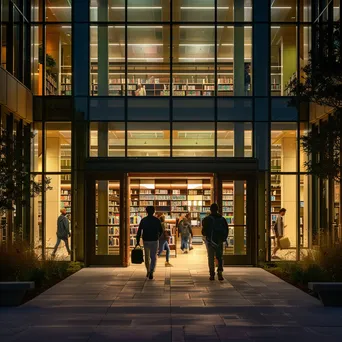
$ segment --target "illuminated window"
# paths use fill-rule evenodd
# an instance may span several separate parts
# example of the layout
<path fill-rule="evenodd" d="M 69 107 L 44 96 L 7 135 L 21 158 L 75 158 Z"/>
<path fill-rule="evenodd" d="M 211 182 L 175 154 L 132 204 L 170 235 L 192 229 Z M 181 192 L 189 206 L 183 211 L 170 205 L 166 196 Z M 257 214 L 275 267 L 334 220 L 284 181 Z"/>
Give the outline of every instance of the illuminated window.
<path fill-rule="evenodd" d="M 173 157 L 214 157 L 215 143 L 215 132 L 213 123 L 186 122 L 182 123 L 173 123 Z"/>

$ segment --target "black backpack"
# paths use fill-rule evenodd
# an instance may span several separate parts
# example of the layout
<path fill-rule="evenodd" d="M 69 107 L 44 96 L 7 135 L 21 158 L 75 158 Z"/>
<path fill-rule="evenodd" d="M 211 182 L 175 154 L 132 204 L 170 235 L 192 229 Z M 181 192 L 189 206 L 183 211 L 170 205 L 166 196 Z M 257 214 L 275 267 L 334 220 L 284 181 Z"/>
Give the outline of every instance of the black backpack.
<path fill-rule="evenodd" d="M 131 255 L 131 263 L 134 264 L 142 264 L 144 261 L 143 251 L 141 247 L 139 246 L 137 246 L 132 250 Z"/>

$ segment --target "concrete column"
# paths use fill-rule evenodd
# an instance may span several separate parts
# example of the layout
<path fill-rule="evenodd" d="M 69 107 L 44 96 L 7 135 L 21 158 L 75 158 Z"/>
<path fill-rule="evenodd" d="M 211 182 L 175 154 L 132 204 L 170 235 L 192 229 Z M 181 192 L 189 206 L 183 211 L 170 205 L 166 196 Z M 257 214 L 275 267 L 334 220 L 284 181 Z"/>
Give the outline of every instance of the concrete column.
<path fill-rule="evenodd" d="M 285 229 L 285 236 L 289 238 L 291 245 L 291 247 L 295 247 L 297 244 L 296 231 L 297 233 L 297 177 L 294 175 L 281 175 L 281 206 L 287 209 L 286 215 L 284 219 L 284 223 L 287 227 Z M 281 152 L 281 170 L 284 172 L 294 172 L 297 168 L 297 148 L 296 137 L 286 137 L 281 140 L 282 151 Z"/>
<path fill-rule="evenodd" d="M 245 96 L 244 87 L 244 26 L 235 26 L 234 29 L 234 96 Z M 244 0 L 234 0 L 234 21 L 244 22 Z"/>
<path fill-rule="evenodd" d="M 234 224 L 236 225 L 234 231 L 234 255 L 245 255 L 244 244 L 244 187 L 244 181 L 234 181 Z M 244 123 L 234 123 L 234 157 L 244 157 Z"/>
<path fill-rule="evenodd" d="M 60 199 L 61 175 L 55 175 L 51 177 L 51 181 L 50 185 L 52 189 L 46 192 L 45 212 L 46 232 L 46 247 L 51 248 L 56 244 L 57 219 L 60 213 Z M 60 137 L 46 137 L 46 170 L 52 170 L 60 172 L 60 159 L 61 155 L 60 146 Z"/>

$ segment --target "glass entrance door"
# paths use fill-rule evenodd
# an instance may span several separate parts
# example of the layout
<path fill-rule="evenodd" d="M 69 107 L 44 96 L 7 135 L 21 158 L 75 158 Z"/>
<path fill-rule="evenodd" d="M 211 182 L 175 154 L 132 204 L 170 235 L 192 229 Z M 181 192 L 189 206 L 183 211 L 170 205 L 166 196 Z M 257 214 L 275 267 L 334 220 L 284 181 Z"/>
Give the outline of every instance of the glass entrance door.
<path fill-rule="evenodd" d="M 123 190 L 124 184 L 123 179 L 117 178 L 108 179 L 100 177 L 96 177 L 88 180 L 88 199 L 90 203 L 86 207 L 90 210 L 86 213 L 87 219 L 86 239 L 87 249 L 87 264 L 92 265 L 123 265 L 125 240 L 124 237 L 124 221 L 125 217 L 124 206 L 124 194 Z"/>
<path fill-rule="evenodd" d="M 250 265 L 255 264 L 256 252 L 256 247 L 257 221 L 255 218 L 255 191 L 256 187 L 254 178 L 243 177 L 236 179 L 236 176 L 230 178 L 226 177 L 220 178 L 219 185 L 220 198 L 221 200 L 220 206 L 222 214 L 226 220 L 229 228 L 228 233 L 228 238 L 223 247 L 223 251 L 225 264 Z"/>

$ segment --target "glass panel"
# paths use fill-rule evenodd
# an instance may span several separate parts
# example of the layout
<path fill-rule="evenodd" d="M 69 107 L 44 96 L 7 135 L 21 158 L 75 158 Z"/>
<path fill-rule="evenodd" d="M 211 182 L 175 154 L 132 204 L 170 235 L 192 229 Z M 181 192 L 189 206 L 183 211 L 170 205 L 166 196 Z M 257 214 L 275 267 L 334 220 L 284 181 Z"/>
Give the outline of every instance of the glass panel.
<path fill-rule="evenodd" d="M 96 181 L 96 208 L 95 231 L 95 255 L 120 255 L 120 181 L 104 181 Z"/>
<path fill-rule="evenodd" d="M 303 69 L 309 62 L 311 47 L 311 38 L 312 40 L 311 33 L 311 27 L 307 26 L 300 26 L 300 52 L 299 50 L 300 56 L 299 55 L 300 61 L 300 81 L 303 82 L 305 81 L 305 74 L 303 71 Z"/>
<path fill-rule="evenodd" d="M 271 177 L 271 191 L 270 195 L 271 205 L 271 247 L 273 251 L 273 259 L 296 260 L 297 232 L 297 175 L 287 175 L 273 174 Z M 275 235 L 273 227 L 277 221 L 278 230 L 288 242 L 286 248 L 278 249 L 279 243 Z M 281 208 L 287 209 L 284 216 L 284 212 L 280 213 Z"/>
<path fill-rule="evenodd" d="M 268 121 L 269 119 L 269 114 L 268 116 L 269 110 L 269 103 L 268 98 L 255 98 L 255 120 L 258 121 Z"/>
<path fill-rule="evenodd" d="M 202 1 L 194 0 L 181 0 L 173 2 L 173 21 L 190 22 L 215 22 L 215 1 L 211 0 L 200 0 Z"/>
<path fill-rule="evenodd" d="M 289 99 L 287 98 L 274 98 L 271 100 L 272 110 L 272 121 L 297 121 L 298 119 L 298 112 L 296 107 L 294 106 L 289 106 Z"/>
<path fill-rule="evenodd" d="M 230 98 L 222 98 L 217 98 L 217 114 L 218 120 L 223 121 L 253 121 L 253 104 L 251 99 L 243 98 L 238 98 L 234 97 Z"/>
<path fill-rule="evenodd" d="M 42 127 L 42 123 L 35 122 L 34 125 L 33 135 L 32 146 L 31 168 L 32 173 L 33 172 L 41 172 L 42 170 L 43 147 L 42 145 L 43 139 Z"/>
<path fill-rule="evenodd" d="M 21 54 L 21 48 L 22 34 L 21 30 L 22 26 L 22 22 L 23 20 L 19 12 L 15 9 L 13 11 L 13 44 L 13 70 L 9 70 L 9 72 L 14 74 L 13 75 L 20 81 L 22 81 L 22 65 L 23 57 Z"/>
<path fill-rule="evenodd" d="M 42 251 L 42 233 L 43 229 L 42 212 L 42 196 L 41 194 L 39 195 L 31 198 L 31 228 L 33 245 L 38 255 L 41 255 Z M 37 176 L 32 176 L 33 180 L 38 183 L 42 183 L 42 176 L 40 175 L 35 175 Z"/>
<path fill-rule="evenodd" d="M 297 123 L 272 123 L 271 127 L 271 172 L 297 172 Z"/>
<path fill-rule="evenodd" d="M 271 21 L 274 22 L 293 22 L 297 20 L 297 0 L 288 0 L 284 1 L 272 1 L 271 10 Z"/>
<path fill-rule="evenodd" d="M 138 120 L 151 121 L 170 121 L 170 105 L 169 98 L 155 98 L 152 100 L 148 98 L 132 97 L 127 100 L 127 120 L 132 121 Z"/>
<path fill-rule="evenodd" d="M 252 78 L 251 72 L 252 52 L 252 27 L 235 26 L 218 26 L 217 31 L 217 50 L 218 96 L 252 96 L 251 82 Z"/>
<path fill-rule="evenodd" d="M 71 234 L 71 211 L 72 205 L 71 178 L 71 174 L 61 174 L 59 175 L 49 175 L 48 177 L 51 181 L 50 185 L 52 189 L 47 191 L 45 197 L 45 221 L 46 243 L 46 255 L 49 256 L 54 253 L 61 259 L 69 260 L 68 251 L 66 245 L 67 243 L 70 248 L 71 241 L 70 236 L 65 236 L 66 240 L 62 239 L 62 243 L 57 246 L 56 241 L 56 234 L 57 228 L 64 220 L 64 224 L 68 225 L 69 230 Z M 57 239 L 58 244 L 59 239 Z"/>
<path fill-rule="evenodd" d="M 71 95 L 72 65 L 72 49 L 71 26 L 65 25 L 48 25 L 46 28 L 45 63 L 45 95 Z"/>
<path fill-rule="evenodd" d="M 43 57 L 43 28 L 40 24 L 40 26 L 32 26 L 31 29 L 31 89 L 35 95 L 42 95 L 43 91 L 43 65 L 45 61 Z"/>
<path fill-rule="evenodd" d="M 309 159 L 308 160 L 308 155 L 304 152 L 301 142 L 300 144 L 300 172 L 307 172 L 306 167 L 306 163 Z M 300 138 L 307 135 L 308 133 L 308 127 L 307 123 L 300 123 Z"/>
<path fill-rule="evenodd" d="M 34 22 L 42 22 L 43 20 L 43 4 L 44 0 L 31 0 L 31 21 Z"/>
<path fill-rule="evenodd" d="M 125 119 L 125 103 L 124 98 L 115 97 L 95 97 L 90 99 L 89 104 L 90 120 L 95 121 L 120 121 Z"/>
<path fill-rule="evenodd" d="M 202 123 L 198 122 L 184 123 L 177 123 L 177 122 L 173 124 L 173 157 L 214 157 L 215 155 L 214 151 L 215 141 L 215 132 L 214 123 Z"/>
<path fill-rule="evenodd" d="M 90 29 L 90 82 L 91 82 L 90 91 L 91 96 L 123 96 L 125 92 L 125 33 L 124 26 L 106 26 L 91 26 Z"/>
<path fill-rule="evenodd" d="M 170 96 L 170 48 L 170 28 L 167 24 L 163 26 L 128 26 L 128 96 Z"/>
<path fill-rule="evenodd" d="M 96 21 L 104 22 L 108 21 L 117 22 L 125 22 L 125 0 L 90 0 L 90 21 L 98 22 Z M 106 17 L 102 17 L 103 14 Z M 106 2 L 108 4 L 106 7 Z"/>
<path fill-rule="evenodd" d="M 128 157 L 170 157 L 170 123 L 150 123 L 152 122 L 146 123 L 130 123 L 130 121 L 127 125 L 128 151 Z"/>
<path fill-rule="evenodd" d="M 340 225 L 340 212 L 341 202 L 340 204 L 341 196 L 340 192 L 341 190 L 341 185 L 338 181 L 334 181 L 334 200 L 333 221 L 333 233 L 332 240 L 336 243 L 340 242 L 342 237 L 342 228 Z"/>
<path fill-rule="evenodd" d="M 208 98 L 173 98 L 173 120 L 182 121 L 192 120 L 195 121 L 213 121 L 215 117 L 215 104 L 214 99 L 206 97 Z"/>
<path fill-rule="evenodd" d="M 133 21 L 141 22 L 145 21 L 146 22 L 161 22 L 161 21 L 165 22 L 170 20 L 170 0 L 144 0 L 143 2 L 140 0 L 128 0 L 127 3 L 128 7 L 127 10 L 128 22 L 135 22 Z"/>
<path fill-rule="evenodd" d="M 45 130 L 45 163 L 46 172 L 62 172 L 71 171 L 71 123 L 65 122 L 59 122 L 57 123 L 46 123 Z"/>
<path fill-rule="evenodd" d="M 229 228 L 228 233 L 228 238 L 224 246 L 224 255 L 247 255 L 247 238 L 246 205 L 246 195 L 247 185 L 246 181 L 224 181 L 222 184 L 222 216 L 226 219 Z"/>
<path fill-rule="evenodd" d="M 334 2 L 333 1 L 334 11 L 334 21 L 336 21 L 336 22 L 340 20 L 340 0 L 333 0 Z"/>
<path fill-rule="evenodd" d="M 109 122 L 90 122 L 90 146 L 89 157 L 125 157 L 125 123 Z"/>
<path fill-rule="evenodd" d="M 214 96 L 215 84 L 214 80 L 215 40 L 215 30 L 214 26 L 182 26 L 174 25 L 173 30 L 173 96 Z"/>
<path fill-rule="evenodd" d="M 7 64 L 6 60 L 7 48 L 7 25 L 3 24 L 1 26 L 1 66 L 6 70 Z"/>
<path fill-rule="evenodd" d="M 297 70 L 297 30 L 296 26 L 271 26 L 271 79 L 270 78 L 271 85 L 271 94 L 274 96 L 286 96 L 290 93 L 287 89 L 288 83 L 296 76 Z"/>
<path fill-rule="evenodd" d="M 236 21 L 234 22 L 252 21 L 252 0 L 237 1 L 233 0 L 217 0 L 217 20 L 221 22 L 229 22 Z"/>
<path fill-rule="evenodd" d="M 309 177 L 301 174 L 300 179 L 300 220 L 299 224 L 300 228 L 300 245 L 302 249 L 301 252 L 301 259 L 303 256 L 307 256 L 307 250 L 309 247 L 309 240 L 310 236 L 309 229 L 309 209 L 310 205 L 309 200 Z"/>
<path fill-rule="evenodd" d="M 71 20 L 71 1 L 67 0 L 50 0 L 45 2 L 46 15 L 45 17 L 46 21 L 63 22 L 70 22 Z"/>
<path fill-rule="evenodd" d="M 220 121 L 217 125 L 217 156 L 220 157 L 234 157 L 234 123 L 220 123 Z"/>
<path fill-rule="evenodd" d="M 310 22 L 312 17 L 312 12 L 311 1 L 313 0 L 302 0 L 301 2 L 301 6 L 300 10 L 301 10 L 300 20 L 303 22 Z"/>

